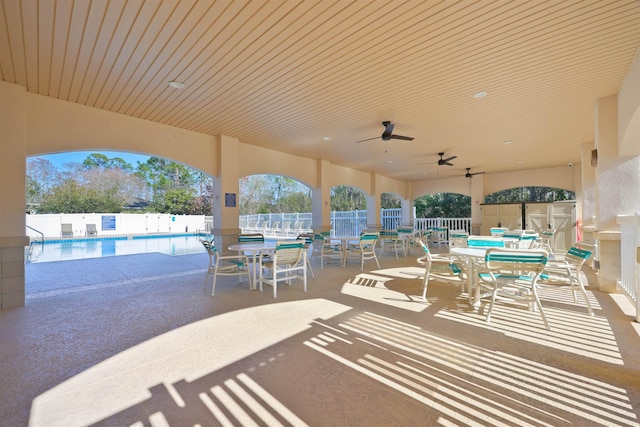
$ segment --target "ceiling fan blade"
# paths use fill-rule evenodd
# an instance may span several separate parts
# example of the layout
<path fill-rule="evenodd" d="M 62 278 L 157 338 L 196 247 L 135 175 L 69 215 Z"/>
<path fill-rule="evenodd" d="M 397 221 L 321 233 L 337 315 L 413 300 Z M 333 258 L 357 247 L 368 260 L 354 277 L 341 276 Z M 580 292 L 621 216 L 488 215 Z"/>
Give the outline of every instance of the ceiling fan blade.
<path fill-rule="evenodd" d="M 374 138 L 362 139 L 364 140 L 355 141 L 355 143 L 359 143 L 368 141 L 377 139 L 380 137 L 372 137 Z"/>
<path fill-rule="evenodd" d="M 446 163 L 450 162 L 452 160 L 457 158 L 457 156 L 452 156 L 446 159 L 443 159 L 443 162 Z"/>
<path fill-rule="evenodd" d="M 391 136 L 390 134 L 390 139 L 396 139 L 410 141 L 414 140 L 414 138 L 412 137 L 405 136 L 392 134 Z"/>
<path fill-rule="evenodd" d="M 443 165 L 454 166 L 453 164 L 448 162 L 449 161 L 445 161 L 441 164 Z"/>
<path fill-rule="evenodd" d="M 487 172 L 478 172 L 474 173 L 471 173 L 471 175 L 475 175 L 484 174 Z"/>

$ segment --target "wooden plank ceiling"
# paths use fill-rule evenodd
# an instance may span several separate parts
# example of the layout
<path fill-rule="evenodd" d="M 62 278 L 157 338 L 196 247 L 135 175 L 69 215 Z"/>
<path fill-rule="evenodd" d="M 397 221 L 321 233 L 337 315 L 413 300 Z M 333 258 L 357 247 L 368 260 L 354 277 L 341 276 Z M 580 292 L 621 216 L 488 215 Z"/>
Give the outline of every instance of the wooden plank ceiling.
<path fill-rule="evenodd" d="M 640 3 L 636 0 L 602 1 L 407 0 L 263 0 L 257 1 L 235 0 L 0 0 L 0 75 L 2 80 L 24 86 L 31 92 L 204 133 L 231 135 L 246 143 L 382 174 L 407 181 L 464 175 L 464 170 L 495 172 L 555 166 L 580 161 L 580 145 L 594 141 L 594 104 L 597 99 L 616 94 L 640 46 Z M 394 133 L 415 137 L 413 142 L 376 139 L 360 143 L 354 141 L 381 136 L 385 119 L 396 124 Z M 455 157 L 454 166 L 435 165 L 440 151 Z M 183 82 L 184 89 L 170 88 L 169 81 Z M 473 98 L 474 93 L 487 91 L 485 98 Z"/>

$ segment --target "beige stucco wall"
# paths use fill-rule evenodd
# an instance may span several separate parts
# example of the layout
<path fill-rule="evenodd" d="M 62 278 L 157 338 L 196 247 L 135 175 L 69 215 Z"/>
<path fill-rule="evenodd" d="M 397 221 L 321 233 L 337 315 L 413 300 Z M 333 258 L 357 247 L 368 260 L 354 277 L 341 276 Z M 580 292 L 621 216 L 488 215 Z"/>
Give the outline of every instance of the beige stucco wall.
<path fill-rule="evenodd" d="M 471 194 L 471 185 L 469 179 L 464 177 L 455 177 L 453 178 L 446 178 L 433 180 L 417 181 L 413 182 L 412 191 L 412 200 L 425 195 L 444 192 L 458 193 L 470 196 Z"/>
<path fill-rule="evenodd" d="M 30 156 L 58 152 L 82 150 L 105 150 L 124 151 L 165 157 L 188 165 L 214 176 L 219 176 L 218 148 L 219 136 L 206 135 L 98 109 L 27 93 L 27 116 L 26 155 Z M 454 192 L 471 196 L 471 181 L 463 177 L 449 178 L 409 183 L 373 174 L 329 163 L 330 186 L 351 185 L 363 191 L 368 195 L 389 192 L 397 194 L 404 199 L 412 200 L 423 195 L 441 192 Z M 279 174 L 291 177 L 313 188 L 320 188 L 319 161 L 245 144 L 240 141 L 239 147 L 240 153 L 239 176 L 258 174 Z M 484 195 L 507 188 L 530 185 L 551 186 L 575 190 L 574 176 L 569 167 L 546 169 L 477 176 L 472 179 L 483 182 L 480 192 Z M 477 196 L 479 186 L 474 184 Z"/>
<path fill-rule="evenodd" d="M 383 176 L 379 176 L 377 183 L 376 194 L 389 193 L 393 193 L 397 195 L 401 198 L 405 200 L 409 199 L 411 195 L 411 189 L 412 187 L 410 182 L 406 182 L 393 179 Z"/>
<path fill-rule="evenodd" d="M 575 191 L 576 187 L 574 168 L 578 168 L 582 166 L 578 164 L 571 167 L 567 166 L 539 169 L 490 174 L 485 175 L 484 186 L 484 195 L 491 194 L 502 190 L 519 187 L 534 186 L 561 188 L 566 190 Z"/>
<path fill-rule="evenodd" d="M 627 156 L 633 156 L 640 155 L 640 50 L 639 50 L 633 63 L 628 72 L 619 92 L 617 101 L 618 113 L 617 119 L 618 137 L 618 151 L 620 155 Z"/>
<path fill-rule="evenodd" d="M 319 184 L 318 180 L 319 176 L 318 171 L 319 166 L 317 161 L 272 150 L 253 146 L 246 144 L 240 144 L 240 156 L 242 160 L 239 166 L 240 176 L 246 176 L 258 174 L 272 174 L 283 175 L 295 179 L 312 188 L 318 188 Z"/>
<path fill-rule="evenodd" d="M 153 155 L 170 159 L 183 163 L 214 176 L 219 174 L 216 165 L 215 156 L 218 138 L 214 136 L 202 134 L 102 110 L 38 95 L 26 93 L 27 146 L 27 156 L 69 151 L 90 150 L 113 150 Z"/>

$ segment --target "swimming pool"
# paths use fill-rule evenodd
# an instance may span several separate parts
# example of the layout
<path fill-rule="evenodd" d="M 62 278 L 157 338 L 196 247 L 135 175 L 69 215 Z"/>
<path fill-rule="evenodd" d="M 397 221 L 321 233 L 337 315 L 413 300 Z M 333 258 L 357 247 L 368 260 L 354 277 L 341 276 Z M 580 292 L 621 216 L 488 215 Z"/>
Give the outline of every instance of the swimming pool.
<path fill-rule="evenodd" d="M 103 238 L 69 239 L 50 240 L 42 244 L 34 242 L 30 248 L 31 254 L 27 256 L 28 261 L 34 263 L 60 261 L 90 258 L 157 252 L 169 255 L 181 255 L 201 253 L 206 253 L 199 239 L 211 239 L 212 235 L 202 234 L 172 234 L 157 236 L 126 236 Z"/>

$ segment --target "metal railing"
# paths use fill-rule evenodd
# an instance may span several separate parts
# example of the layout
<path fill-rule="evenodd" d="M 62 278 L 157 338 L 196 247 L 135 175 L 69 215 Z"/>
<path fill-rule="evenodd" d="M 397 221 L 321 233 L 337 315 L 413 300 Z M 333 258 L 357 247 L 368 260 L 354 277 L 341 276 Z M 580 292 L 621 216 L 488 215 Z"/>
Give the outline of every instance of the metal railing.
<path fill-rule="evenodd" d="M 260 232 L 268 236 L 291 236 L 304 232 L 312 231 L 312 213 L 270 213 L 264 214 L 241 215 L 239 219 L 239 225 L 243 232 Z M 330 217 L 332 232 L 333 236 L 356 236 L 367 229 L 367 213 L 364 209 L 355 211 L 332 211 Z M 418 218 L 413 220 L 413 229 L 418 232 L 423 232 L 431 228 L 445 228 L 449 230 L 465 230 L 471 234 L 471 218 Z M 382 229 L 392 230 L 402 226 L 402 208 L 381 209 L 381 219 Z"/>
<path fill-rule="evenodd" d="M 414 231 L 423 232 L 433 228 L 445 228 L 448 230 L 464 230 L 471 235 L 471 218 L 416 218 L 414 221 Z"/>
<path fill-rule="evenodd" d="M 44 233 L 28 225 L 25 227 L 39 234 L 40 236 L 40 241 L 35 241 L 29 236 L 30 237 L 30 241 L 28 249 L 26 256 L 26 260 L 27 262 L 31 261 L 31 259 L 33 251 L 33 245 L 34 243 L 38 243 L 40 244 L 42 249 L 44 249 L 44 239 L 45 241 Z"/>

